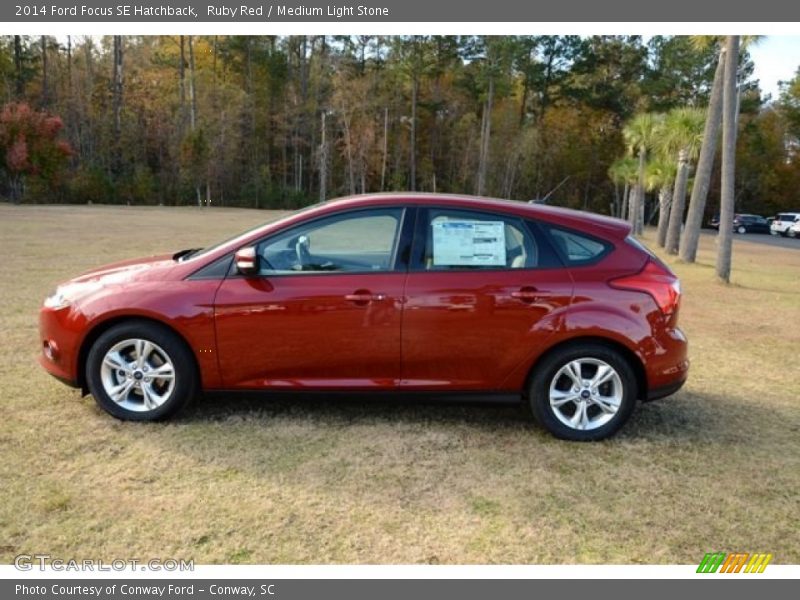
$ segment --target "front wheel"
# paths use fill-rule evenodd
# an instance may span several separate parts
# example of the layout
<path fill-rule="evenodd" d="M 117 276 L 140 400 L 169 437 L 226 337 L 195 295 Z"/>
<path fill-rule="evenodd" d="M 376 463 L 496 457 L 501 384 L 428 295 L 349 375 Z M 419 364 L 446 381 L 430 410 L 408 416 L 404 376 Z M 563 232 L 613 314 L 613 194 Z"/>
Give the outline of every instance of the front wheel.
<path fill-rule="evenodd" d="M 86 378 L 89 389 L 99 406 L 112 415 L 122 420 L 151 421 L 167 418 L 184 406 L 195 394 L 197 387 L 197 374 L 193 356 L 184 342 L 169 330 L 151 322 L 131 321 L 113 327 L 99 336 L 89 351 L 86 363 Z"/>
<path fill-rule="evenodd" d="M 793 238 L 794 238 L 797 236 L 797 232 L 793 229 L 789 229 L 787 233 L 788 237 Z"/>
<path fill-rule="evenodd" d="M 588 344 L 581 346 L 572 346 L 556 351 L 548 356 L 538 365 L 531 381 L 528 398 L 531 410 L 536 420 L 557 438 L 575 441 L 592 441 L 604 439 L 616 433 L 625 423 L 632 413 L 637 395 L 636 377 L 627 359 L 618 352 L 606 346 L 598 344 Z"/>
<path fill-rule="evenodd" d="M 741 234 L 745 234 L 747 231 L 745 227 L 743 226 L 739 226 L 737 230 L 738 233 Z"/>

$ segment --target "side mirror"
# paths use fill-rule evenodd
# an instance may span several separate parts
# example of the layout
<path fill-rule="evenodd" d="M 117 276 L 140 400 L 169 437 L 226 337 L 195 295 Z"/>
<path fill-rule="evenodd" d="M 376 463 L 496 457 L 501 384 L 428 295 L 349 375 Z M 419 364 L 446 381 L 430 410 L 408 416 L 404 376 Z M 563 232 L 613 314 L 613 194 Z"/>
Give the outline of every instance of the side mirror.
<path fill-rule="evenodd" d="M 255 247 L 251 246 L 250 247 L 240 248 L 235 254 L 235 265 L 238 273 L 247 276 L 257 274 L 258 270 L 257 262 L 257 256 Z"/>

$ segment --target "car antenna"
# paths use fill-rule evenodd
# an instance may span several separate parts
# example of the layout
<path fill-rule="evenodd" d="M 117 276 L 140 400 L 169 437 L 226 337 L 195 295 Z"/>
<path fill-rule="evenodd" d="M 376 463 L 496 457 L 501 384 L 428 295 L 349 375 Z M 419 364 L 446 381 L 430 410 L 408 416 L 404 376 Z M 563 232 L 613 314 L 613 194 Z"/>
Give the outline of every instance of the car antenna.
<path fill-rule="evenodd" d="M 532 204 L 546 204 L 548 200 L 552 195 L 554 193 L 571 177 L 568 175 L 558 184 L 553 188 L 542 198 L 538 198 L 527 201 Z"/>

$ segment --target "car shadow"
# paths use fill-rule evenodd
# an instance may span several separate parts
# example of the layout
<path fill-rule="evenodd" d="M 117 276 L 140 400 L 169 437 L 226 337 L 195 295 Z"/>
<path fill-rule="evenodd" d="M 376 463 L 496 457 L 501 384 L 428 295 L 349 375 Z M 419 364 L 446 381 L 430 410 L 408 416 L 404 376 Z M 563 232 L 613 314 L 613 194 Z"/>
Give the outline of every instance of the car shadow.
<path fill-rule="evenodd" d="M 389 394 L 300 392 L 288 393 L 264 392 L 225 392 L 204 394 L 183 411 L 177 418 L 184 422 L 207 421 L 278 419 L 313 420 L 318 423 L 328 423 L 337 427 L 348 424 L 399 423 L 435 422 L 444 424 L 487 425 L 491 427 L 521 427 L 530 422 L 520 402 L 512 397 L 500 399 L 488 399 L 477 396 L 473 397 L 424 394 Z"/>
<path fill-rule="evenodd" d="M 403 395 L 381 394 L 355 394 L 229 392 L 207 394 L 199 398 L 176 417 L 175 421 L 185 424 L 203 422 L 230 423 L 282 421 L 302 423 L 311 420 L 317 426 L 337 428 L 355 424 L 412 425 L 453 425 L 474 428 L 477 432 L 518 433 L 522 430 L 536 431 L 544 435 L 544 439 L 552 439 L 541 427 L 537 426 L 522 402 L 509 398 L 487 400 L 480 397 L 456 397 L 428 394 Z M 800 432 L 800 420 L 797 413 L 743 398 L 683 390 L 670 397 L 651 402 L 638 403 L 630 420 L 611 441 L 643 441 L 697 443 L 737 443 L 747 439 L 752 444 L 756 443 L 749 423 L 766 423 L 773 431 Z"/>

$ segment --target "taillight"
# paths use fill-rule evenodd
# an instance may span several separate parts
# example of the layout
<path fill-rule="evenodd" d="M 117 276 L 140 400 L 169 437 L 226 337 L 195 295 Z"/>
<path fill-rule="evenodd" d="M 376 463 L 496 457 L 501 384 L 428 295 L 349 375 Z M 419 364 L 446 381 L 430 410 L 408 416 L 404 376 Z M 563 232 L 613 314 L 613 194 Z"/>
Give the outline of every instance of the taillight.
<path fill-rule="evenodd" d="M 649 259 L 642 270 L 636 274 L 622 277 L 610 281 L 609 285 L 616 288 L 642 292 L 649 294 L 655 301 L 662 313 L 666 316 L 674 314 L 678 309 L 680 297 L 680 283 L 676 276 L 654 259 Z"/>

